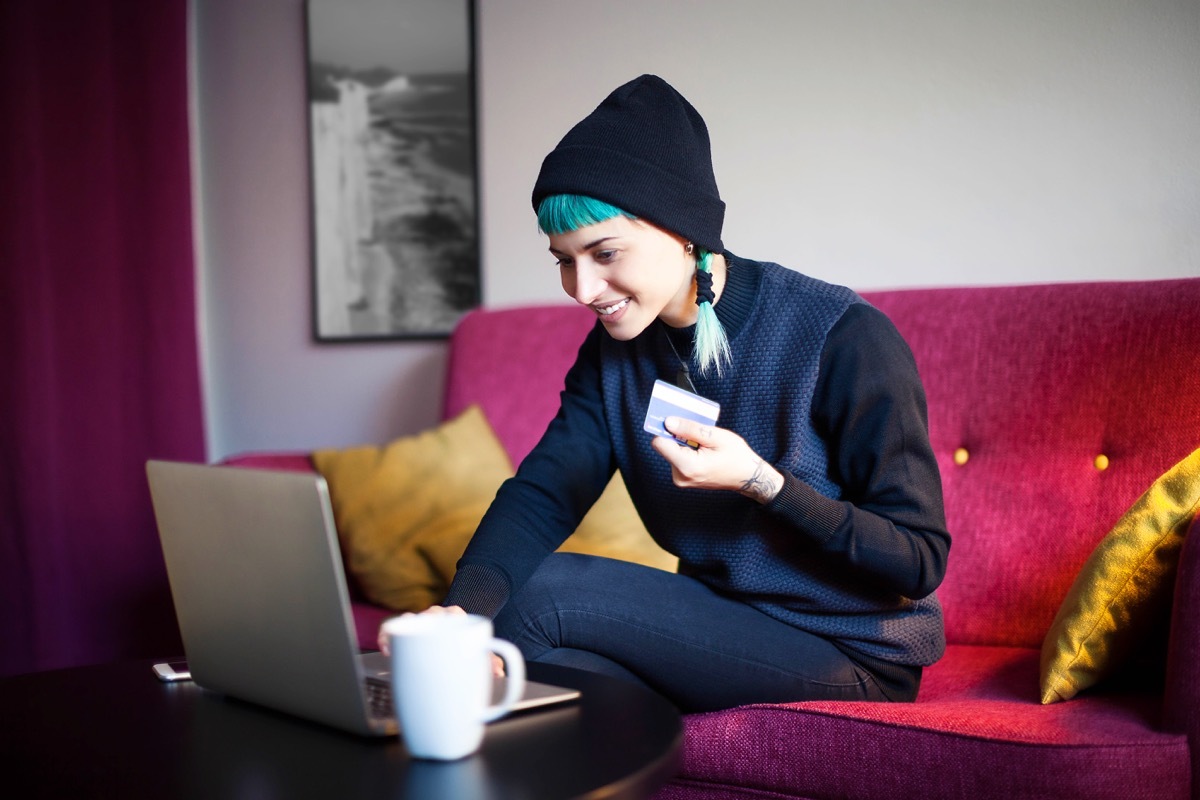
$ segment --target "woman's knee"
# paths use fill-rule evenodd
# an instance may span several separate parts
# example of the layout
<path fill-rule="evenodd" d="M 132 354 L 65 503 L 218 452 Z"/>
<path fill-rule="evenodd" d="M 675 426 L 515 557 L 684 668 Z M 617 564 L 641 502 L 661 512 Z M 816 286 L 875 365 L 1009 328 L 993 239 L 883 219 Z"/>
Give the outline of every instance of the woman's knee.
<path fill-rule="evenodd" d="M 648 593 L 630 588 L 640 580 L 638 570 L 651 571 L 647 567 L 595 556 L 570 553 L 554 553 L 547 557 L 517 593 L 513 595 L 495 619 L 496 635 L 535 651 L 566 645 L 563 614 L 569 614 L 575 626 L 594 613 L 618 613 L 622 606 L 632 603 L 640 604 Z"/>
<path fill-rule="evenodd" d="M 578 584 L 578 578 L 571 577 L 577 569 L 571 564 L 573 554 L 552 554 L 543 561 L 518 592 L 510 598 L 494 620 L 495 632 L 498 637 L 514 642 L 524 651 L 531 642 L 538 642 L 542 648 L 554 646 L 554 642 L 546 636 L 544 620 L 556 615 L 563 593 L 563 588 Z"/>

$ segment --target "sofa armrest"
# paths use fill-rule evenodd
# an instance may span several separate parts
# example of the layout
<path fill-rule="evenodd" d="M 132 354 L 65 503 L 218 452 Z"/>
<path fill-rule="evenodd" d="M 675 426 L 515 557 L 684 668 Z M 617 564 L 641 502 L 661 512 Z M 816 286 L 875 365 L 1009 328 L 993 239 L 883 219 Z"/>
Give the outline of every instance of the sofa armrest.
<path fill-rule="evenodd" d="M 314 472 L 315 468 L 309 454 L 300 452 L 276 452 L 274 453 L 249 453 L 230 456 L 219 463 L 223 465 L 259 469 L 305 472 Z"/>
<path fill-rule="evenodd" d="M 1183 543 L 1177 575 L 1173 602 L 1164 696 L 1163 723 L 1166 730 L 1187 735 L 1193 764 L 1200 764 L 1200 514 L 1192 522 Z"/>

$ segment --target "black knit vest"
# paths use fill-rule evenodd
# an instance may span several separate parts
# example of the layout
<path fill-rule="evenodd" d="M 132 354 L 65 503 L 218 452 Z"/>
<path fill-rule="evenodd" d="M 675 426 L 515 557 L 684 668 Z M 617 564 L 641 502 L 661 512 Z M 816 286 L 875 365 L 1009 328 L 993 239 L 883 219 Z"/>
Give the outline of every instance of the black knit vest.
<path fill-rule="evenodd" d="M 940 656 L 945 644 L 940 607 L 934 595 L 916 602 L 882 590 L 820 553 L 802 532 L 788 526 L 753 501 L 734 492 L 679 489 L 673 485 L 668 464 L 650 448 L 651 437 L 641 429 L 645 410 L 655 379 L 674 382 L 689 330 L 671 347 L 665 327 L 656 323 L 628 343 L 602 336 L 602 393 L 615 459 L 644 524 L 661 546 L 680 557 L 680 571 L 791 625 L 834 640 L 846 648 L 902 664 L 930 664 Z M 841 500 L 841 489 L 832 477 L 826 444 L 812 423 L 811 405 L 827 334 L 849 306 L 864 301 L 848 288 L 832 285 L 770 263 L 747 262 L 731 256 L 727 282 L 716 310 L 725 323 L 734 318 L 730 333 L 733 362 L 723 376 L 690 374 L 698 392 L 722 405 L 718 425 L 740 434 L 754 451 L 776 467 L 788 471 L 828 498 Z"/>

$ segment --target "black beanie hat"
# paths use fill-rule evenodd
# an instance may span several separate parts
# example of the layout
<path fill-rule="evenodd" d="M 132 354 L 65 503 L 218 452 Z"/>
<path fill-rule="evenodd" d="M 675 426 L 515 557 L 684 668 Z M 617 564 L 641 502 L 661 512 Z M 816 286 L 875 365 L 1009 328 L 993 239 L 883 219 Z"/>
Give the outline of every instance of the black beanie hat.
<path fill-rule="evenodd" d="M 721 237 L 725 203 L 720 199 L 713 171 L 707 126 L 695 108 L 669 84 L 655 75 L 643 75 L 617 88 L 589 115 L 573 127 L 544 160 L 531 197 L 535 213 L 544 197 L 559 194 L 585 195 L 606 202 L 716 253 L 724 252 Z"/>

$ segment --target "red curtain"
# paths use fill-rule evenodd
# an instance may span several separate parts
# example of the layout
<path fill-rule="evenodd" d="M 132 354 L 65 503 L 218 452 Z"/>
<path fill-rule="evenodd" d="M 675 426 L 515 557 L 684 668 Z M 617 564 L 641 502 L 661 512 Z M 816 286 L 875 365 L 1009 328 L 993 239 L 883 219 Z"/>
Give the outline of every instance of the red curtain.
<path fill-rule="evenodd" d="M 188 135 L 187 0 L 4 0 L 0 7 L 0 329 L 0 675 L 143 656 L 172 655 L 181 651 L 145 479 L 146 458 L 203 458 L 203 431 L 195 311 Z"/>

